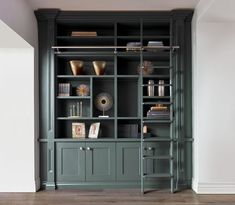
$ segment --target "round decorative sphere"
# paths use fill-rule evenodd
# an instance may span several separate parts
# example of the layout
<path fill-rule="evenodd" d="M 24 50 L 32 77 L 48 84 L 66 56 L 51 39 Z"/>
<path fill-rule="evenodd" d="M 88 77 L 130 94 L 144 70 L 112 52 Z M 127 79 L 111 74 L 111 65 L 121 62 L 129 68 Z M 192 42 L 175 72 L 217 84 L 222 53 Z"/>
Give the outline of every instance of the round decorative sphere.
<path fill-rule="evenodd" d="M 95 105 L 98 110 L 103 111 L 107 111 L 112 108 L 113 104 L 113 100 L 112 96 L 108 93 L 101 93 L 97 95 L 95 99 Z"/>

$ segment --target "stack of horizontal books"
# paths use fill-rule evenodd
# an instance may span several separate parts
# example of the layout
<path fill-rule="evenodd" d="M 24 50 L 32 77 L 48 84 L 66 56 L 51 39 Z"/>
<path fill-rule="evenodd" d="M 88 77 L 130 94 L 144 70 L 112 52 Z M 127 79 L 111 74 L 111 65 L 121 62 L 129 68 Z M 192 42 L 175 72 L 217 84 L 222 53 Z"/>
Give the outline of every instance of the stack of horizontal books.
<path fill-rule="evenodd" d="M 93 37 L 97 36 L 97 32 L 95 31 L 72 31 L 71 36 L 80 37 Z"/>
<path fill-rule="evenodd" d="M 161 119 L 170 119 L 170 112 L 167 106 L 165 106 L 157 104 L 156 106 L 150 108 L 150 110 L 148 110 L 147 115 L 148 118 Z"/>
<path fill-rule="evenodd" d="M 71 87 L 70 83 L 59 83 L 58 97 L 59 96 L 70 96 L 71 91 Z"/>

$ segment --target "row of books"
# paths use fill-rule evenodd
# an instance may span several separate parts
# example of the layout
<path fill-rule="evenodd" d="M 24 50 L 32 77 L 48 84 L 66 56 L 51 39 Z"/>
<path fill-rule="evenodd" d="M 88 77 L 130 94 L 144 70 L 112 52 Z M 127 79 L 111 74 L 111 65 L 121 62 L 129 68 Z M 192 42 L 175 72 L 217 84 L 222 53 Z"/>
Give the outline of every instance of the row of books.
<path fill-rule="evenodd" d="M 118 127 L 118 132 L 119 136 L 124 137 L 137 137 L 138 135 L 138 124 L 120 124 Z"/>
<path fill-rule="evenodd" d="M 71 87 L 70 83 L 59 83 L 58 97 L 59 96 L 70 96 L 71 91 Z"/>

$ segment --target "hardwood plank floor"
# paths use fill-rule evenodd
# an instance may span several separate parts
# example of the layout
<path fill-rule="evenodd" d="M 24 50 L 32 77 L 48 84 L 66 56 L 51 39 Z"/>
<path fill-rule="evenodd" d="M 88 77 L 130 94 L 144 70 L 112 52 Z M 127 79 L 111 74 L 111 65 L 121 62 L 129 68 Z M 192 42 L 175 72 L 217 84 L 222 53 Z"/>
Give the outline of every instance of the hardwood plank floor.
<path fill-rule="evenodd" d="M 196 195 L 193 191 L 189 190 L 173 194 L 171 194 L 167 191 L 153 191 L 143 195 L 137 190 L 95 190 L 91 191 L 83 190 L 72 190 L 64 191 L 58 190 L 56 191 L 40 191 L 36 193 L 0 193 L 0 205 L 111 205 L 176 205 L 235 205 L 235 195 Z"/>

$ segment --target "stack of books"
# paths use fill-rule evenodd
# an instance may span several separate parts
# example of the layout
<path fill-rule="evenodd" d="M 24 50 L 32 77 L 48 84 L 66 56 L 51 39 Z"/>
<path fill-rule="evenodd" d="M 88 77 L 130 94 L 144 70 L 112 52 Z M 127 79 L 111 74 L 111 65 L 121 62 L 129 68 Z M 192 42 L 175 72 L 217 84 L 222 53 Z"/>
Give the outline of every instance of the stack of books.
<path fill-rule="evenodd" d="M 70 83 L 59 83 L 58 97 L 59 96 L 70 96 L 71 91 L 71 87 Z"/>
<path fill-rule="evenodd" d="M 170 112 L 167 106 L 165 106 L 157 104 L 156 106 L 149 108 L 151 109 L 147 112 L 147 116 L 148 118 L 161 119 L 170 119 Z"/>
<path fill-rule="evenodd" d="M 93 31 L 72 31 L 71 36 L 84 37 L 93 37 L 97 36 L 97 32 Z"/>
<path fill-rule="evenodd" d="M 155 47 L 164 46 L 163 41 L 149 41 L 147 45 L 149 47 Z"/>

